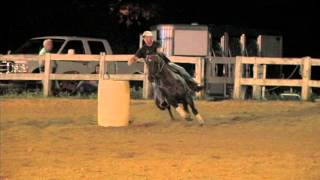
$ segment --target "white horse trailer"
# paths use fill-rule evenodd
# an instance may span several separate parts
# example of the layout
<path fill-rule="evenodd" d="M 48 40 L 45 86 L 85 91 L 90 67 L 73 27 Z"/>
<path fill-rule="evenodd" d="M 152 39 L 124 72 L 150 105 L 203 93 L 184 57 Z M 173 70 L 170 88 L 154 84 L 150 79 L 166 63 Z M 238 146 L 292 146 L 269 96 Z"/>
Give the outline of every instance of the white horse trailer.
<path fill-rule="evenodd" d="M 164 53 L 168 56 L 196 56 L 205 57 L 210 54 L 210 35 L 209 31 L 208 26 L 204 25 L 194 25 L 172 24 L 159 24 L 161 25 L 152 26 L 151 29 L 154 35 L 155 40 L 159 41 L 161 43 Z M 140 48 L 143 44 L 141 35 Z"/>

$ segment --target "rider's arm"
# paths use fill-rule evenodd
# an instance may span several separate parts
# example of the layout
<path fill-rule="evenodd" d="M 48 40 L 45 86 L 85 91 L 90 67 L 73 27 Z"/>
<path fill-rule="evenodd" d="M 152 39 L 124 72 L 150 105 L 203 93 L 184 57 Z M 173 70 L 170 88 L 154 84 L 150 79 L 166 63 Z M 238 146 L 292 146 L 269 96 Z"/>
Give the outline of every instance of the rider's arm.
<path fill-rule="evenodd" d="M 128 60 L 128 64 L 129 66 L 136 62 L 139 58 L 143 58 L 144 56 L 145 51 L 144 53 L 145 50 L 143 48 L 139 48 L 141 49 L 138 49 L 134 56 L 132 57 Z"/>
<path fill-rule="evenodd" d="M 158 41 L 155 42 L 156 45 L 156 49 L 157 53 L 163 53 L 163 49 L 160 42 Z"/>
<path fill-rule="evenodd" d="M 161 47 L 159 47 L 156 49 L 158 53 L 163 53 L 163 48 Z"/>
<path fill-rule="evenodd" d="M 135 55 L 129 59 L 128 64 L 129 66 L 136 62 L 139 58 Z"/>

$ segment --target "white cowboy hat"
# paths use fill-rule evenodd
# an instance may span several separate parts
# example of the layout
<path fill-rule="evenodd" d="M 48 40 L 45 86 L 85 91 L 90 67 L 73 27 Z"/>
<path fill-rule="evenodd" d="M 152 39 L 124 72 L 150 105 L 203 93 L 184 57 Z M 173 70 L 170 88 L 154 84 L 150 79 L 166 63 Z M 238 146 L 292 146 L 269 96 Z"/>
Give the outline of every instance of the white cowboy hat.
<path fill-rule="evenodd" d="M 144 31 L 142 36 L 144 37 L 147 36 L 153 36 L 152 32 L 150 31 Z"/>

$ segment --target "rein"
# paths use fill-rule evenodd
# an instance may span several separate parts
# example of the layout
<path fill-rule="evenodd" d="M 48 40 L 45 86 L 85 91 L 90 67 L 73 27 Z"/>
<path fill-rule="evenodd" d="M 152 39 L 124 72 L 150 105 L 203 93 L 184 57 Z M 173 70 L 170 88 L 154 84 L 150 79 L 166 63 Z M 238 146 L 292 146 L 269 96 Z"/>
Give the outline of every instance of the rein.
<path fill-rule="evenodd" d="M 156 73 L 157 77 L 163 70 L 165 63 L 166 62 L 161 61 L 162 63 L 162 67 L 160 62 L 158 65 L 158 69 L 160 70 Z"/>

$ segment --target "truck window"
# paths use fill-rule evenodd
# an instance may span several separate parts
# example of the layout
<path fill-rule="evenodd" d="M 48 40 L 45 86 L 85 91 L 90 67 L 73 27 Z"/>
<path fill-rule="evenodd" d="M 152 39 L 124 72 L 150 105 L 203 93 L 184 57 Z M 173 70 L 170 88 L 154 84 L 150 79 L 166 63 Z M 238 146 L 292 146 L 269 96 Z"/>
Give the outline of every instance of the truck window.
<path fill-rule="evenodd" d="M 91 54 L 100 54 L 102 52 L 106 52 L 105 48 L 103 43 L 99 41 L 88 41 L 89 46 L 90 48 Z"/>
<path fill-rule="evenodd" d="M 80 41 L 72 40 L 74 41 L 71 41 L 67 42 L 67 43 L 64 48 L 62 52 L 62 54 L 67 54 L 69 49 L 74 49 L 76 55 L 77 54 L 85 54 L 84 47 L 83 48 L 83 43 Z"/>

